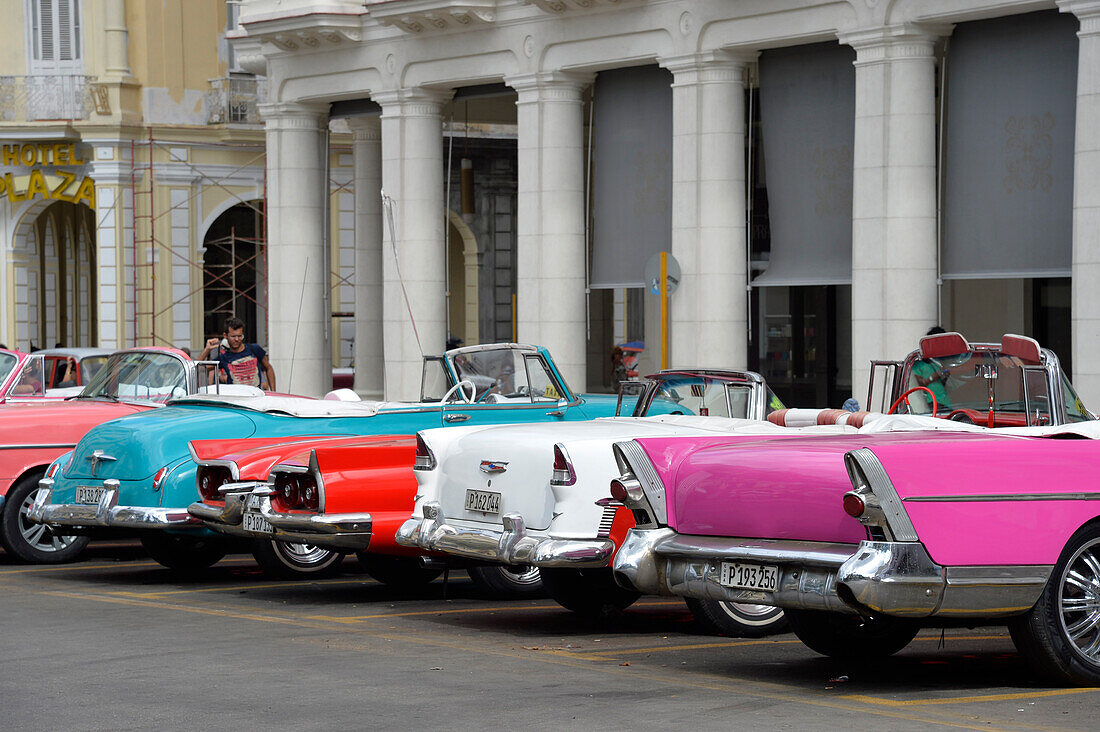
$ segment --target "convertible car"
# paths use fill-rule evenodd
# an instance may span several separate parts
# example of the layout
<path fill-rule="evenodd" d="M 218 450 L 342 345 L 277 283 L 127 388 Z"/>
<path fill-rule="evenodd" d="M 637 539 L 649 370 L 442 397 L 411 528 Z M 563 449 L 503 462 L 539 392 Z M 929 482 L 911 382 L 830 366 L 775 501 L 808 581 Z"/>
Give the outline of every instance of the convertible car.
<path fill-rule="evenodd" d="M 4 384 L 37 384 L 25 394 L 18 395 L 0 403 L 0 540 L 8 552 L 26 562 L 45 563 L 69 561 L 79 554 L 87 543 L 87 538 L 31 522 L 28 515 L 38 483 L 53 460 L 72 449 L 85 433 L 97 425 L 119 417 L 162 407 L 169 398 L 198 392 L 204 388 L 206 372 L 181 351 L 169 348 L 141 348 L 116 352 L 97 368 L 90 381 L 78 395 L 67 400 L 32 397 L 50 395 L 40 387 L 49 383 L 45 367 L 51 361 L 36 353 L 8 359 L 9 352 L 0 352 L 0 371 L 7 364 L 15 369 Z"/>
<path fill-rule="evenodd" d="M 176 399 L 166 409 L 113 421 L 90 431 L 73 450 L 55 461 L 39 488 L 29 514 L 31 519 L 60 531 L 87 534 L 107 529 L 128 531 L 140 537 L 153 558 L 168 567 L 191 570 L 206 567 L 220 559 L 230 546 L 225 537 L 210 531 L 186 509 L 198 498 L 196 468 L 187 444 L 193 439 L 243 440 L 250 437 L 339 436 L 412 433 L 431 426 L 526 421 L 564 422 L 614 414 L 617 399 L 610 395 L 582 397 L 571 392 L 546 349 L 514 344 L 490 344 L 457 349 L 424 360 L 421 400 L 415 403 L 320 400 L 281 396 L 200 395 Z M 288 558 L 290 550 L 311 554 L 316 547 L 300 546 L 270 552 L 273 557 Z M 287 561 L 287 571 L 301 569 L 297 561 Z"/>
<path fill-rule="evenodd" d="M 1067 683 L 1100 684 L 1100 492 L 1087 490 L 1100 465 L 1100 422 L 1084 424 L 957 432 L 865 434 L 810 438 L 646 438 L 617 442 L 613 451 L 621 473 L 611 484 L 611 495 L 631 509 L 636 520 L 614 560 L 615 579 L 625 588 L 641 592 L 783 607 L 794 633 L 811 649 L 829 656 L 863 658 L 889 655 L 905 647 L 922 625 L 1007 623 L 1020 652 L 1046 674 Z"/>
<path fill-rule="evenodd" d="M 617 473 L 610 447 L 613 441 L 633 436 L 756 433 L 795 433 L 764 421 L 767 414 L 783 406 L 757 373 L 730 370 L 674 369 L 651 375 L 646 382 L 626 383 L 623 395 L 635 407 L 631 415 L 566 426 L 521 425 L 422 431 L 417 437 L 416 476 L 420 491 L 411 518 L 402 525 L 396 539 L 402 545 L 505 566 L 538 566 L 547 590 L 558 603 L 579 613 L 596 615 L 631 604 L 639 595 L 615 586 L 609 568 L 612 555 L 634 520 L 618 501 L 607 498 L 607 484 Z M 707 631 L 756 636 L 781 625 L 782 611 L 761 605 L 691 600 L 689 604 Z"/>

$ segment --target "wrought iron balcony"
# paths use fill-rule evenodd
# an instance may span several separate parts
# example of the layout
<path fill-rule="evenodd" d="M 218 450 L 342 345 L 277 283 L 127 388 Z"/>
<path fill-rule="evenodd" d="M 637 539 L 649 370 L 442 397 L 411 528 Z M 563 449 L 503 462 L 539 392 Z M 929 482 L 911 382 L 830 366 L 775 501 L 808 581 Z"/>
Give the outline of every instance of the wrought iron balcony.
<path fill-rule="evenodd" d="M 91 88 L 94 77 L 82 75 L 34 75 L 20 76 L 2 75 L 0 79 L 0 122 L 22 122 L 56 120 L 82 120 L 88 118 L 93 107 Z"/>
<path fill-rule="evenodd" d="M 209 80 L 210 88 L 207 94 L 208 124 L 261 124 L 261 120 L 258 111 L 258 105 L 266 100 L 267 88 L 267 80 L 262 77 L 229 77 Z"/>

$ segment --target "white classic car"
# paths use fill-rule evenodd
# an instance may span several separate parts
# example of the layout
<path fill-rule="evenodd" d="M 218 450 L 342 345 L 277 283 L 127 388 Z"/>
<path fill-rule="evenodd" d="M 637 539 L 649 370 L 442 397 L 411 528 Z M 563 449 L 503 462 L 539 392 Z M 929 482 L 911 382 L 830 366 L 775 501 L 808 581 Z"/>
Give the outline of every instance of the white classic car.
<path fill-rule="evenodd" d="M 608 569 L 615 550 L 634 523 L 632 512 L 608 497 L 609 482 L 619 474 L 610 445 L 628 437 L 703 434 L 795 434 L 799 431 L 767 422 L 767 415 L 783 406 L 757 373 L 727 370 L 667 370 L 623 387 L 619 411 L 634 414 L 573 424 L 464 427 L 423 430 L 418 434 L 415 473 L 420 487 L 413 515 L 398 531 L 397 543 L 488 562 L 539 568 L 545 586 L 553 598 L 568 609 L 593 615 L 630 605 L 639 595 L 616 586 Z M 782 611 L 773 607 L 692 599 L 688 602 L 700 623 L 711 632 L 756 636 L 776 629 L 782 621 Z M 854 431 L 855 427 L 817 426 L 806 429 L 818 432 Z"/>

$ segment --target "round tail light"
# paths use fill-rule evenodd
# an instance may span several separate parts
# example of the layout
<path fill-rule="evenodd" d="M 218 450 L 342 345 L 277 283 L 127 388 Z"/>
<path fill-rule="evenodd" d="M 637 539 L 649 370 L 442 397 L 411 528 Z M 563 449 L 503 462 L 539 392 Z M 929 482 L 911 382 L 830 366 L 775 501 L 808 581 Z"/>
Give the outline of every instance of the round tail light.
<path fill-rule="evenodd" d="M 844 495 L 843 500 L 843 507 L 846 513 L 855 518 L 862 516 L 866 508 L 865 502 L 862 497 L 855 493 L 849 492 Z"/>
<path fill-rule="evenodd" d="M 276 494 L 285 509 L 295 509 L 300 507 L 301 503 L 301 492 L 299 488 L 297 477 L 292 475 L 284 474 L 277 478 L 275 484 Z"/>
<path fill-rule="evenodd" d="M 319 508 L 319 489 L 316 480 L 311 476 L 305 476 L 300 483 L 300 492 L 302 507 L 307 510 L 316 512 Z"/>
<path fill-rule="evenodd" d="M 232 476 L 228 468 L 221 466 L 199 465 L 197 471 L 198 491 L 204 500 L 214 500 L 222 498 L 217 490 L 223 485 L 231 481 Z M 154 486 L 157 487 L 167 474 L 166 467 L 154 477 Z"/>

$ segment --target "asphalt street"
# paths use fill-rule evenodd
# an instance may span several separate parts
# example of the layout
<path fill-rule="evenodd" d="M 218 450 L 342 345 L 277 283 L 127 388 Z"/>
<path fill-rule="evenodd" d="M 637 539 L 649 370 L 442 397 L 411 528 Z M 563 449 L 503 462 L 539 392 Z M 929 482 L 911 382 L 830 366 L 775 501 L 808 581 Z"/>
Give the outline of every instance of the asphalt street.
<path fill-rule="evenodd" d="M 1053 688 L 1036 678 L 1021 660 L 1002 627 L 924 632 L 899 655 L 874 665 L 841 663 L 818 656 L 789 634 L 754 640 L 697 635 L 687 608 L 675 598 L 646 598 L 615 619 L 585 622 L 548 600 L 500 601 L 484 599 L 461 572 L 414 592 L 396 592 L 359 573 L 353 557 L 335 578 L 303 582 L 269 580 L 248 556 L 232 555 L 198 578 L 181 577 L 146 558 L 135 543 L 98 544 L 82 563 L 59 566 L 23 566 L 0 554 L 0 727 L 7 729 L 127 730 L 134 729 L 537 729 L 690 729 L 905 730 L 930 728 L 1040 730 L 1094 730 L 1100 713 L 1100 689 Z"/>

